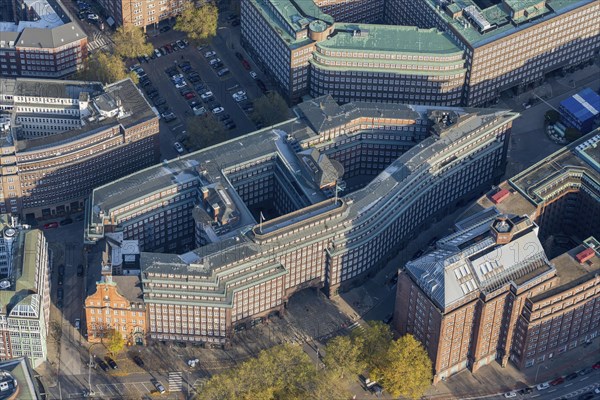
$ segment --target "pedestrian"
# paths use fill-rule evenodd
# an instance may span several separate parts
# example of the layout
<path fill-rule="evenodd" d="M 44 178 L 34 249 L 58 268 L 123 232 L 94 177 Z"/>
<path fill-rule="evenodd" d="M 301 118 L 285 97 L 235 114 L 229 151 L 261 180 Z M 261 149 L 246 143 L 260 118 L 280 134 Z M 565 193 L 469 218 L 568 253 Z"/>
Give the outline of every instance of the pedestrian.
<path fill-rule="evenodd" d="M 184 58 L 182 54 L 181 59 L 183 59 Z"/>

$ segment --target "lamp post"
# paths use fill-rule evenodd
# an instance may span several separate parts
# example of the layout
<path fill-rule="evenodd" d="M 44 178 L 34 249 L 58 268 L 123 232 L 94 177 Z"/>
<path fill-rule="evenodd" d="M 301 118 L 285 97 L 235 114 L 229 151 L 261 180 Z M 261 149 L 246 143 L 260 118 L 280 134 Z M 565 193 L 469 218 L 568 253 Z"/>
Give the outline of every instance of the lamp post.
<path fill-rule="evenodd" d="M 93 363 L 92 354 L 92 349 L 95 345 L 99 345 L 104 344 L 101 342 L 96 342 L 98 343 L 93 343 L 89 346 L 88 351 L 89 360 L 88 365 L 88 380 L 89 396 L 94 395 L 94 391 L 92 390 L 91 381 L 91 367 Z"/>
<path fill-rule="evenodd" d="M 548 369 L 546 365 L 540 364 L 537 369 L 536 372 L 535 379 L 534 377 L 534 382 L 537 383 L 539 371 L 540 370 L 540 366 L 541 368 L 543 365 L 546 370 Z"/>

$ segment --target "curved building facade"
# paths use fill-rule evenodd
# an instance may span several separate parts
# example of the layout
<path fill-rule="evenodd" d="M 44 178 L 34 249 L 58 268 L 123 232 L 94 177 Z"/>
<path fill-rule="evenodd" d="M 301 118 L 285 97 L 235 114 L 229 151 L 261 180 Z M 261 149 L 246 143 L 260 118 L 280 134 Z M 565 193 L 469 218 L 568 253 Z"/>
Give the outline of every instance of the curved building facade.
<path fill-rule="evenodd" d="M 109 232 L 123 232 L 124 239 L 140 241 L 143 295 L 148 311 L 150 338 L 224 343 L 237 328 L 282 309 L 290 295 L 308 286 L 319 287 L 331 295 L 377 268 L 407 242 L 419 227 L 454 208 L 457 203 L 476 195 L 503 174 L 511 125 L 518 114 L 500 110 L 437 109 L 429 107 L 374 103 L 350 103 L 340 106 L 328 95 L 300 105 L 298 118 L 147 169 L 93 190 L 86 213 L 86 242 L 93 244 Z"/>

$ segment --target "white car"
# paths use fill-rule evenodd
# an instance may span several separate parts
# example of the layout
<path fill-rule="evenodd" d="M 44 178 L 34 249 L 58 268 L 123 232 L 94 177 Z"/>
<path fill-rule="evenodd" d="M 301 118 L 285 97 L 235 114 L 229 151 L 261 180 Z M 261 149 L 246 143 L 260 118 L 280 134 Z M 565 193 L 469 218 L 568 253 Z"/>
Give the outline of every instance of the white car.
<path fill-rule="evenodd" d="M 216 52 L 214 51 L 209 51 L 204 54 L 205 58 L 209 58 L 212 57 L 216 55 Z"/>
<path fill-rule="evenodd" d="M 80 319 L 78 318 L 76 319 L 75 320 L 75 328 L 79 330 L 80 328 Z"/>
<path fill-rule="evenodd" d="M 132 72 L 136 70 L 141 69 L 141 65 L 138 63 L 134 65 L 130 67 L 129 66 L 129 71 Z"/>
<path fill-rule="evenodd" d="M 201 98 L 202 100 L 206 100 L 213 96 L 213 95 L 212 91 L 208 91 L 206 92 L 202 94 L 201 93 Z"/>
<path fill-rule="evenodd" d="M 222 107 L 217 107 L 212 110 L 213 114 L 218 114 L 224 112 L 224 108 Z"/>
<path fill-rule="evenodd" d="M 175 85 L 177 89 L 179 89 L 187 86 L 187 83 L 184 81 L 182 81 L 175 84 Z"/>
<path fill-rule="evenodd" d="M 254 79 L 257 79 L 258 76 L 256 72 L 252 71 L 249 72 L 250 76 Z"/>
<path fill-rule="evenodd" d="M 221 62 L 221 59 L 219 58 L 214 58 L 209 61 L 209 64 L 212 66 L 213 65 Z"/>
<path fill-rule="evenodd" d="M 596 394 L 600 394 L 600 387 L 596 388 L 595 387 L 594 393 Z"/>
<path fill-rule="evenodd" d="M 161 52 L 157 49 L 154 49 L 154 53 L 157 58 L 161 57 L 162 56 Z"/>
<path fill-rule="evenodd" d="M 509 392 L 508 392 L 504 394 L 504 397 L 507 398 L 513 398 L 517 396 L 517 393 L 513 391 Z"/>
<path fill-rule="evenodd" d="M 174 75 L 170 78 L 174 81 L 181 79 L 185 78 L 184 77 L 183 74 L 178 74 Z"/>
<path fill-rule="evenodd" d="M 239 96 L 245 96 L 246 94 L 246 92 L 242 90 L 239 91 L 235 93 L 234 94 L 234 95 Z"/>
<path fill-rule="evenodd" d="M 166 391 L 164 387 L 159 381 L 154 381 L 156 382 L 153 382 L 156 389 L 160 394 L 164 394 Z"/>
<path fill-rule="evenodd" d="M 87 17 L 88 20 L 98 20 L 99 18 L 97 14 L 88 14 Z"/>
<path fill-rule="evenodd" d="M 235 101 L 239 103 L 240 102 L 247 100 L 247 97 L 245 96 L 238 96 L 234 95 L 233 97 Z"/>
<path fill-rule="evenodd" d="M 195 106 L 193 109 L 193 114 L 197 116 L 202 115 L 206 113 L 206 109 L 202 106 Z"/>
<path fill-rule="evenodd" d="M 549 383 L 545 382 L 544 383 L 538 384 L 536 387 L 538 391 L 546 390 L 546 389 L 550 388 L 550 387 Z"/>
<path fill-rule="evenodd" d="M 175 148 L 178 153 L 180 154 L 184 152 L 184 148 L 183 147 L 179 142 L 175 142 L 174 145 Z"/>

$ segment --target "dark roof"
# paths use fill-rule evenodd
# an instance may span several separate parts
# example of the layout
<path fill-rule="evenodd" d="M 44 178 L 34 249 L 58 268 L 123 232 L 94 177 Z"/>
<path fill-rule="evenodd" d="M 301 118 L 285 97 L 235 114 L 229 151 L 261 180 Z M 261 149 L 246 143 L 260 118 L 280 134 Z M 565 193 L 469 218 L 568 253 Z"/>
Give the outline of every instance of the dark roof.
<path fill-rule="evenodd" d="M 139 303 L 143 301 L 142 292 L 142 287 L 141 282 L 139 276 L 135 275 L 120 275 L 118 276 L 112 276 L 112 280 L 117 286 L 118 292 L 131 302 Z"/>

